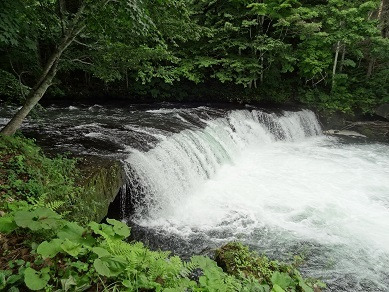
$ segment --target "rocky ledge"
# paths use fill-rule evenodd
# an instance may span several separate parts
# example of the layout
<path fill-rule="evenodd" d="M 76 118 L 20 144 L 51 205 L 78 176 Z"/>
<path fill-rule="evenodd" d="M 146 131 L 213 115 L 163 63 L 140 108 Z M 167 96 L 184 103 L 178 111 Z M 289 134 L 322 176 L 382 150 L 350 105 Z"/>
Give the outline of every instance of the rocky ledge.
<path fill-rule="evenodd" d="M 79 158 L 78 166 L 81 171 L 81 177 L 79 183 L 85 190 L 82 200 L 82 203 L 90 208 L 89 214 L 79 214 L 82 216 L 86 216 L 89 220 L 93 220 L 99 222 L 107 215 L 110 203 L 113 202 L 119 191 L 125 182 L 125 174 L 122 165 L 119 161 L 107 159 L 106 158 L 91 156 Z"/>
<path fill-rule="evenodd" d="M 318 115 L 323 127 L 324 134 L 335 135 L 339 135 L 360 138 L 366 138 L 370 140 L 380 142 L 389 143 L 389 120 L 387 120 L 382 116 L 377 115 L 369 118 L 369 120 L 364 120 L 364 117 L 339 113 L 334 113 L 330 114 L 323 112 L 319 112 Z"/>

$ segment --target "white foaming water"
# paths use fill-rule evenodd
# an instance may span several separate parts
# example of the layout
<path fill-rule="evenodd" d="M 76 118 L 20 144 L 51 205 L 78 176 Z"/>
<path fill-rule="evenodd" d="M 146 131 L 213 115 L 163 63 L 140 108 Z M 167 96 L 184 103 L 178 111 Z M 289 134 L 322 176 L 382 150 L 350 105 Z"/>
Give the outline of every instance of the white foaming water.
<path fill-rule="evenodd" d="M 188 240 L 198 237 L 209 242 L 209 246 L 216 246 L 225 241 L 239 239 L 270 255 L 285 257 L 291 253 L 304 252 L 307 256 L 307 263 L 303 268 L 307 275 L 324 278 L 332 291 L 388 291 L 389 247 L 389 147 L 385 145 L 347 145 L 338 143 L 336 139 L 321 136 L 320 126 L 311 111 L 288 112 L 281 116 L 255 111 L 241 110 L 230 112 L 227 117 L 206 121 L 205 129 L 187 130 L 165 137 L 152 149 L 146 152 L 134 150 L 127 160 L 132 187 L 136 189 L 136 199 L 140 201 L 132 220 L 138 225 L 167 234 L 172 234 Z"/>

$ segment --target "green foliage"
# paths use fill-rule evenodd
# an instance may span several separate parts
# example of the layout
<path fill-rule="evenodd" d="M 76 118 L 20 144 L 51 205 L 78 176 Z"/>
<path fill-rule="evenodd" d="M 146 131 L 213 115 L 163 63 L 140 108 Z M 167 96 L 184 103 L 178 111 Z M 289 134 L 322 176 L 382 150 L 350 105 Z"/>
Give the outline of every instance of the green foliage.
<path fill-rule="evenodd" d="M 40 148 L 35 145 L 33 141 L 22 137 L 10 137 L 0 136 L 0 164 L 2 167 L 0 173 L 0 195 L 2 199 L 0 206 L 9 204 L 10 200 L 24 200 L 30 203 L 31 208 L 37 209 L 37 214 L 39 214 L 39 208 L 47 208 L 66 216 L 77 216 L 84 210 L 79 210 L 73 206 L 73 204 L 81 192 L 85 191 L 75 183 L 80 175 L 76 165 L 76 160 L 60 156 L 53 158 L 48 158 L 42 153 Z"/>
<path fill-rule="evenodd" d="M 4 70 L 0 69 L 0 95 L 9 99 L 9 100 L 16 101 L 21 100 L 28 91 L 28 88 L 19 82 L 16 77 L 12 74 Z"/>
<path fill-rule="evenodd" d="M 164 100 L 170 99 L 183 100 L 200 99 L 204 96 L 205 88 L 210 89 L 206 99 L 244 102 L 261 101 L 278 103 L 301 102 L 329 110 L 372 112 L 377 105 L 384 103 L 387 98 L 388 54 L 389 50 L 387 13 L 378 14 L 380 2 L 384 3 L 383 12 L 388 10 L 387 3 L 377 0 L 368 1 L 354 0 L 313 1 L 283 0 L 256 1 L 252 0 L 223 1 L 219 0 L 199 1 L 176 0 L 160 1 L 135 0 L 130 4 L 126 1 L 64 1 L 69 4 L 61 10 L 60 0 L 51 1 L 17 0 L 0 3 L 0 95 L 12 100 L 17 96 L 22 97 L 38 78 L 46 61 L 61 41 L 65 32 L 80 26 L 84 28 L 62 55 L 55 89 L 49 91 L 50 96 L 63 96 L 76 94 L 93 96 L 102 90 L 106 93 L 131 98 L 143 97 Z M 84 6 L 83 14 L 77 19 L 77 12 Z"/>
<path fill-rule="evenodd" d="M 269 260 L 266 256 L 260 256 L 256 253 L 250 251 L 248 247 L 236 242 L 232 242 L 222 247 L 216 251 L 216 260 L 221 267 L 228 273 L 242 279 L 251 278 L 257 279 L 262 285 L 262 290 L 258 291 L 268 291 L 272 288 L 272 291 L 296 291 L 313 292 L 314 288 L 325 287 L 323 283 L 319 281 L 311 279 L 303 279 L 296 266 Z"/>
<path fill-rule="evenodd" d="M 33 245 L 31 252 L 34 257 L 31 262 L 19 261 L 19 269 L 14 269 L 15 265 L 9 261 L 8 270 L 0 271 L 1 288 L 20 287 L 25 285 L 32 290 L 40 290 L 44 288 L 48 291 L 53 291 L 57 288 L 83 290 L 91 288 L 96 289 L 101 286 L 132 291 L 147 289 L 158 291 L 183 291 L 188 289 L 192 291 L 249 291 L 248 287 L 259 289 L 267 286 L 252 278 L 237 277 L 227 274 L 211 259 L 200 256 L 193 256 L 189 262 L 184 262 L 176 256 L 169 256 L 169 252 L 158 252 L 149 250 L 139 242 L 129 243 L 123 240 L 130 234 L 130 229 L 123 223 L 109 218 L 106 224 L 91 222 L 87 228 L 82 227 L 78 223 L 65 220 L 51 210 L 42 208 L 37 216 L 38 210 L 22 210 L 15 213 L 11 218 L 19 228 L 12 232 L 17 233 L 19 229 L 23 229 L 23 233 L 35 235 L 34 239 L 38 244 Z M 196 270 L 202 271 L 197 281 L 190 280 L 191 274 Z M 283 287 L 283 277 L 275 275 L 273 280 Z M 55 218 L 56 224 L 47 224 L 46 220 L 51 220 Z M 42 229 L 46 229 L 47 233 L 38 233 Z"/>

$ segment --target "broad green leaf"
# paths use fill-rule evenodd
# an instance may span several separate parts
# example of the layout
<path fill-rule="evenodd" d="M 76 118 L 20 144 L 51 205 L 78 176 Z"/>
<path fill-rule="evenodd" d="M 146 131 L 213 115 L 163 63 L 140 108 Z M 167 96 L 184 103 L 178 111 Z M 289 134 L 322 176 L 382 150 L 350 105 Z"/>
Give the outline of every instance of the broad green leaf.
<path fill-rule="evenodd" d="M 54 239 L 49 242 L 47 241 L 42 242 L 39 246 L 38 245 L 37 252 L 38 254 L 42 255 L 43 258 L 52 258 L 56 256 L 59 252 L 63 251 L 63 250 L 61 246 L 63 242 L 63 240 L 61 239 Z"/>
<path fill-rule="evenodd" d="M 118 275 L 123 272 L 125 268 L 128 263 L 123 259 L 119 257 L 112 257 L 110 258 L 100 258 L 95 260 L 94 262 L 94 266 L 96 270 L 100 275 L 109 277 L 113 277 Z"/>
<path fill-rule="evenodd" d="M 100 258 L 112 255 L 105 249 L 100 247 L 94 247 L 92 250 L 93 252 L 97 254 L 99 258 Z"/>
<path fill-rule="evenodd" d="M 288 288 L 291 283 L 292 283 L 292 279 L 289 275 L 285 273 L 281 273 L 277 271 L 278 272 L 274 272 L 271 278 L 271 283 L 272 281 L 273 285 L 277 285 L 284 289 Z"/>
<path fill-rule="evenodd" d="M 10 233 L 16 229 L 18 227 L 14 220 L 14 218 L 10 216 L 3 216 L 5 217 L 0 217 L 0 233 Z"/>
<path fill-rule="evenodd" d="M 286 291 L 279 286 L 280 285 L 274 284 L 272 289 L 271 292 L 284 292 Z"/>
<path fill-rule="evenodd" d="M 69 276 L 69 278 L 65 279 L 61 279 L 61 286 L 63 291 L 67 291 L 71 290 L 73 286 L 77 286 L 77 283 L 75 281 L 73 276 Z"/>
<path fill-rule="evenodd" d="M 40 290 L 44 288 L 47 284 L 50 279 L 50 277 L 48 273 L 48 268 L 43 269 L 39 272 L 35 270 L 32 268 L 28 267 L 24 272 L 24 281 L 27 287 L 32 290 Z"/>
<path fill-rule="evenodd" d="M 77 257 L 83 250 L 82 245 L 78 243 L 75 243 L 69 240 L 70 239 L 65 239 L 61 245 L 61 247 L 65 252 L 74 257 Z"/>
<path fill-rule="evenodd" d="M 96 270 L 97 273 L 103 276 L 105 276 L 110 277 L 111 275 L 110 268 L 109 270 L 107 263 L 103 261 L 100 259 L 96 259 L 94 262 L 94 266 Z"/>
<path fill-rule="evenodd" d="M 107 219 L 107 222 L 112 225 L 113 225 L 113 229 L 115 233 L 125 238 L 129 236 L 130 234 L 130 229 L 126 224 L 121 222 L 114 219 Z"/>
<path fill-rule="evenodd" d="M 52 229 L 58 226 L 58 221 L 61 217 L 58 214 L 51 210 L 46 208 L 39 208 L 33 211 L 19 211 L 15 213 L 15 221 L 17 225 L 24 228 L 28 228 L 35 231 L 42 229 Z"/>
<path fill-rule="evenodd" d="M 73 242 L 82 244 L 86 246 L 93 246 L 96 241 L 95 240 L 91 235 L 87 233 L 85 229 L 75 222 L 68 222 L 57 234 L 57 236 L 61 239 L 68 239 Z"/>
<path fill-rule="evenodd" d="M 299 286 L 301 287 L 304 292 L 314 292 L 314 289 L 313 289 L 306 284 L 305 281 L 301 280 L 299 282 Z"/>
<path fill-rule="evenodd" d="M 41 225 L 37 222 L 39 218 L 39 217 L 35 212 L 29 211 L 19 211 L 15 213 L 15 222 L 19 227 L 28 228 L 29 228 L 34 231 L 34 230 L 38 230 L 41 229 Z"/>

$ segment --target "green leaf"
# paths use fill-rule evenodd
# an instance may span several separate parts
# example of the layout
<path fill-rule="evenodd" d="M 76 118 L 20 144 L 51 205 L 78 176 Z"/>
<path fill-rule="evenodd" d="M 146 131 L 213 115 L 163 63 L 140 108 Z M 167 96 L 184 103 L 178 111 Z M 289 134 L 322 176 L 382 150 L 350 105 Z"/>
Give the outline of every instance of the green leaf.
<path fill-rule="evenodd" d="M 19 211 L 15 213 L 15 221 L 17 225 L 24 228 L 28 228 L 34 231 L 45 229 L 52 229 L 58 227 L 58 220 L 62 218 L 55 212 L 49 209 L 45 208 L 39 208 L 33 211 Z"/>
<path fill-rule="evenodd" d="M 94 238 L 89 234 L 87 234 L 86 229 L 85 229 L 75 222 L 68 222 L 57 234 L 58 238 L 63 239 L 68 239 L 73 242 L 82 244 L 88 246 L 93 246 L 96 242 Z"/>
<path fill-rule="evenodd" d="M 17 228 L 17 224 L 15 222 L 13 217 L 9 216 L 3 216 L 5 217 L 0 217 L 0 233 L 7 233 L 7 234 L 12 232 L 13 231 Z"/>
<path fill-rule="evenodd" d="M 118 221 L 114 219 L 107 219 L 107 222 L 112 225 L 113 225 L 113 229 L 115 233 L 125 238 L 127 238 L 130 234 L 130 229 L 125 223 Z"/>
<path fill-rule="evenodd" d="M 48 274 L 49 270 L 50 269 L 46 268 L 43 269 L 39 272 L 29 267 L 24 271 L 24 281 L 27 287 L 32 290 L 40 290 L 44 288 L 47 284 L 50 279 L 49 272 Z"/>
<path fill-rule="evenodd" d="M 288 288 L 291 283 L 292 283 L 292 279 L 289 275 L 285 273 L 281 273 L 277 271 L 278 272 L 274 272 L 271 278 L 271 283 L 272 281 L 273 285 L 277 285 L 282 288 L 284 289 Z"/>
<path fill-rule="evenodd" d="M 94 266 L 97 272 L 98 273 L 103 276 L 112 277 L 116 276 L 123 272 L 125 268 L 128 263 L 123 259 L 119 257 L 112 257 L 110 258 L 100 258 L 95 260 L 94 262 Z"/>
<path fill-rule="evenodd" d="M 25 211 L 20 211 L 15 213 L 15 222 L 19 227 L 28 228 L 29 228 L 34 231 L 37 230 L 41 229 L 41 225 L 37 222 L 39 218 L 40 217 L 36 215 L 35 212 Z"/>
<path fill-rule="evenodd" d="M 73 276 L 69 276 L 69 278 L 65 279 L 61 279 L 61 286 L 63 291 L 68 291 L 72 289 L 72 286 L 77 286 L 77 282 L 76 284 L 74 277 Z"/>
<path fill-rule="evenodd" d="M 59 252 L 63 251 L 63 250 L 61 246 L 63 242 L 63 240 L 61 239 L 54 239 L 49 242 L 47 241 L 42 242 L 39 246 L 38 245 L 37 252 L 38 254 L 42 255 L 43 258 L 52 258 L 56 256 Z"/>
<path fill-rule="evenodd" d="M 97 254 L 99 258 L 100 258 L 108 256 L 112 256 L 111 255 L 106 249 L 99 247 L 94 247 L 92 250 L 93 252 Z"/>
<path fill-rule="evenodd" d="M 280 285 L 274 284 L 272 289 L 271 292 L 284 292 L 286 291 L 279 286 Z"/>
<path fill-rule="evenodd" d="M 111 276 L 110 268 L 109 270 L 107 263 L 100 259 L 96 259 L 94 262 L 94 268 L 95 268 L 97 273 L 103 276 L 107 276 L 107 277 Z"/>
<path fill-rule="evenodd" d="M 65 252 L 74 257 L 77 257 L 83 250 L 82 245 L 78 243 L 75 243 L 66 238 L 61 245 L 61 247 Z"/>
<path fill-rule="evenodd" d="M 305 292 L 314 292 L 314 289 L 313 289 L 306 284 L 305 281 L 299 281 L 299 285 L 302 289 Z"/>

